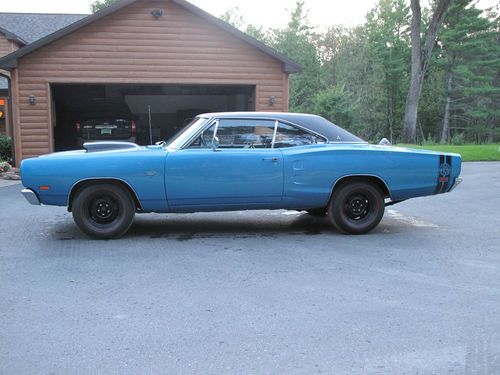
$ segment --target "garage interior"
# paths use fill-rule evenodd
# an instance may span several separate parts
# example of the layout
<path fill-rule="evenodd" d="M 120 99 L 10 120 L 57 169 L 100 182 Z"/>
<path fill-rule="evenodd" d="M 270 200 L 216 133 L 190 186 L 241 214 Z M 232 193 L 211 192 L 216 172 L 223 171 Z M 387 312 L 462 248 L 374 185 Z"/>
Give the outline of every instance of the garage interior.
<path fill-rule="evenodd" d="M 125 103 L 133 114 L 137 129 L 136 144 L 145 145 L 167 139 L 198 114 L 206 112 L 235 111 L 255 111 L 255 85 L 182 85 L 178 84 L 158 85 L 116 84 L 51 84 L 52 98 L 52 116 L 55 151 L 78 149 L 76 125 L 79 119 L 82 103 L 88 103 L 92 101 L 112 101 Z"/>

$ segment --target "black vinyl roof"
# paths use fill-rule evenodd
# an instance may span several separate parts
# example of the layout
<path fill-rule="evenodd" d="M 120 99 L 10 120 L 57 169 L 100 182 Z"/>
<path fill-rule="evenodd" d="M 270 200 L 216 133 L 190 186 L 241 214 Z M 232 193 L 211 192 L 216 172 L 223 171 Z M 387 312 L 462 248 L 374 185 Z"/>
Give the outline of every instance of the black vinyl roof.
<path fill-rule="evenodd" d="M 69 34 L 108 15 L 113 13 L 139 0 L 120 0 L 115 3 L 93 14 L 79 20 L 40 39 L 35 41 L 20 49 L 0 59 L 0 68 L 9 69 L 17 67 L 17 59 L 18 59 L 44 46 Z M 239 30 L 228 23 L 218 18 L 199 8 L 185 0 L 169 0 L 203 19 L 228 32 L 243 41 L 262 51 L 266 54 L 282 62 L 284 71 L 290 73 L 300 72 L 303 67 L 285 55 L 266 45 L 254 38 Z"/>
<path fill-rule="evenodd" d="M 199 115 L 196 117 L 226 119 L 262 119 L 282 120 L 282 121 L 297 125 L 325 137 L 330 142 L 366 142 L 352 134 L 339 126 L 334 124 L 320 116 L 311 114 L 275 112 L 220 112 L 218 113 L 207 113 Z"/>

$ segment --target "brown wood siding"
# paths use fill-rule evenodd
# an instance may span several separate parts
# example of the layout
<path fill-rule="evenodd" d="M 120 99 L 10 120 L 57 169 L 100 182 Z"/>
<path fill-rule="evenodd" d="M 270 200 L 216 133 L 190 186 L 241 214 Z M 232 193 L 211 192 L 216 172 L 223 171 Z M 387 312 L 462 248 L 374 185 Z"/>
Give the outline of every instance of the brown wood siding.
<path fill-rule="evenodd" d="M 18 67 L 18 84 L 17 91 L 20 117 L 15 120 L 21 137 L 18 154 L 19 159 L 35 156 L 52 151 L 52 134 L 50 114 L 49 83 L 133 83 L 156 84 L 160 83 L 213 84 L 247 84 L 256 86 L 256 110 L 282 111 L 287 109 L 288 100 L 284 85 L 286 85 L 282 63 L 225 31 L 201 19 L 177 5 L 165 0 L 141 0 L 56 41 L 20 59 Z M 163 16 L 156 20 L 150 13 L 155 9 L 163 9 Z M 36 105 L 30 105 L 27 98 L 31 94 L 36 95 Z M 268 107 L 271 94 L 277 98 L 273 107 Z"/>
<path fill-rule="evenodd" d="M 3 33 L 0 33 L 0 57 L 2 57 L 13 52 L 17 50 L 18 48 L 17 44 L 11 41 L 9 41 Z"/>
<path fill-rule="evenodd" d="M 21 138 L 19 122 L 20 117 L 19 104 L 19 96 L 16 94 L 19 92 L 18 87 L 18 81 L 19 77 L 18 70 L 16 69 L 12 71 L 11 76 L 12 104 L 12 113 L 14 121 L 13 136 L 15 152 L 16 159 L 15 162 L 16 166 L 20 167 L 21 155 Z"/>
<path fill-rule="evenodd" d="M 6 39 L 5 35 L 1 33 L 0 34 L 0 57 L 4 56 L 10 53 L 12 48 L 12 42 Z"/>

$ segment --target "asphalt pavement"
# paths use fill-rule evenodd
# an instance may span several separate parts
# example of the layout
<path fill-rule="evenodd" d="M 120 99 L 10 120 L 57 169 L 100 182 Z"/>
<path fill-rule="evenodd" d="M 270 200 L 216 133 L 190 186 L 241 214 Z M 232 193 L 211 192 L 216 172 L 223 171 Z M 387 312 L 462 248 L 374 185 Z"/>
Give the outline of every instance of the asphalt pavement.
<path fill-rule="evenodd" d="M 64 208 L 30 206 L 20 194 L 21 185 L 0 187 L 0 374 L 381 374 L 500 374 L 500 163 L 464 163 L 463 172 L 464 182 L 453 193 L 410 200 L 388 208 L 383 221 L 371 234 L 360 236 L 343 235 L 328 226 L 326 219 L 292 211 L 268 211 L 137 216 L 129 233 L 118 241 L 94 241 L 81 234 Z"/>

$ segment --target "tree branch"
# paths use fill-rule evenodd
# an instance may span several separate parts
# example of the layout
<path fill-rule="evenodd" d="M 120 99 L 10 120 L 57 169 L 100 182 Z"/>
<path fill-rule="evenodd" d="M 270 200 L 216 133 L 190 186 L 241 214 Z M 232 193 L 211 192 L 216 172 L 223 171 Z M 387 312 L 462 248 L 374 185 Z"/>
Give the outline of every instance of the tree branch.
<path fill-rule="evenodd" d="M 448 10 L 452 0 L 440 0 L 435 10 L 431 21 L 428 27 L 427 33 L 424 45 L 422 51 L 421 62 L 422 66 L 422 70 L 425 74 L 429 62 L 436 39 L 437 34 L 438 30 L 444 19 Z M 420 6 L 418 3 L 419 11 L 420 13 Z M 415 1 L 419 3 L 419 0 Z M 413 5 L 411 10 L 413 11 Z M 413 38 L 412 41 L 413 44 Z"/>
<path fill-rule="evenodd" d="M 411 52 L 411 64 L 421 64 L 422 59 L 421 52 L 421 13 L 420 0 L 411 0 L 411 9 L 412 13 L 411 24 L 411 43 L 412 47 Z"/>

